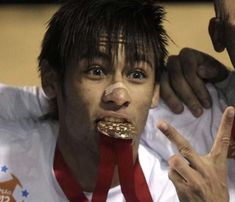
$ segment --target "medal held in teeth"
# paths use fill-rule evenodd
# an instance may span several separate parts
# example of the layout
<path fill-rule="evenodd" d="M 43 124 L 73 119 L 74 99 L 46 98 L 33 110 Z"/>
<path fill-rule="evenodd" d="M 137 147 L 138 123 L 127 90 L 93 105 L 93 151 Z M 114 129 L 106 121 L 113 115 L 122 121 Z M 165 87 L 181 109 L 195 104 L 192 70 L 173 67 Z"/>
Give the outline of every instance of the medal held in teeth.
<path fill-rule="evenodd" d="M 128 123 L 119 123 L 107 121 L 99 121 L 97 127 L 99 132 L 110 137 L 116 138 L 119 139 L 133 139 L 136 134 L 136 130 L 134 126 L 132 124 Z"/>

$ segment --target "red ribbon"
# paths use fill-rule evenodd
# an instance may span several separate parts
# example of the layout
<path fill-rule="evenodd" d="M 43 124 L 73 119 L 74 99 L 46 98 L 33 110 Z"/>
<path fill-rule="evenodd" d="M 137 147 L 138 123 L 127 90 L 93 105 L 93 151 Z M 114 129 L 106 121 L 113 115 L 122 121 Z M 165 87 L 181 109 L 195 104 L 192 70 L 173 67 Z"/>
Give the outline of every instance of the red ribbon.
<path fill-rule="evenodd" d="M 121 188 L 123 194 L 127 202 L 137 202 L 138 200 L 135 192 L 134 179 L 134 170 L 133 159 L 132 144 L 132 140 L 115 139 L 101 134 L 100 137 L 100 164 L 98 170 L 98 175 L 97 182 L 93 196 L 92 202 L 105 202 L 106 200 L 113 176 L 114 168 L 116 164 L 118 167 L 118 171 Z"/>
<path fill-rule="evenodd" d="M 101 134 L 100 139 L 100 162 L 99 166 L 96 186 L 92 198 L 92 202 L 105 202 L 107 198 L 108 192 L 111 185 L 112 180 L 115 167 L 117 164 L 120 183 L 122 192 L 127 202 L 153 202 L 151 195 L 138 159 L 138 157 L 134 166 L 133 159 L 132 144 L 132 140 L 125 140 L 112 138 Z M 57 147 L 55 155 L 54 168 L 56 178 L 64 192 L 70 202 L 88 202 L 88 200 L 84 194 L 80 186 L 76 181 L 65 162 Z"/>
<path fill-rule="evenodd" d="M 64 192 L 66 196 L 70 202 L 88 202 L 88 200 L 84 194 L 80 186 L 75 179 L 70 171 L 69 167 L 68 167 L 63 158 L 57 146 L 56 148 L 54 162 L 54 170 L 55 176 L 57 180 Z"/>

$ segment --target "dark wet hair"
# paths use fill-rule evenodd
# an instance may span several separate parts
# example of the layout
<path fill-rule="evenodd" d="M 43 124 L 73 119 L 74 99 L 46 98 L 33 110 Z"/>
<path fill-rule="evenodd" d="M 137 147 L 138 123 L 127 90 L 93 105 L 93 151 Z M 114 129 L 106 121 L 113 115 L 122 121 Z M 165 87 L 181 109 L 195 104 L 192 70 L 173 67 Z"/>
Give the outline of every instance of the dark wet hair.
<path fill-rule="evenodd" d="M 39 61 L 39 71 L 41 71 L 42 60 L 47 60 L 52 68 L 59 76 L 63 83 L 66 68 L 70 63 L 72 61 L 78 61 L 84 53 L 91 58 L 98 49 L 100 41 L 100 37 L 103 33 L 107 34 L 107 43 L 110 50 L 114 48 L 117 50 L 117 46 L 120 36 L 121 35 L 125 45 L 125 51 L 127 62 L 131 63 L 135 61 L 136 54 L 141 50 L 147 55 L 149 51 L 154 51 L 156 71 L 156 81 L 158 81 L 161 74 L 161 70 L 164 66 L 165 60 L 167 53 L 166 47 L 168 37 L 163 27 L 162 23 L 165 13 L 163 8 L 151 0 L 71 0 L 64 4 L 54 15 L 50 20 L 46 34 L 42 43 L 42 49 L 38 59 Z M 114 51 L 116 55 L 118 51 Z"/>

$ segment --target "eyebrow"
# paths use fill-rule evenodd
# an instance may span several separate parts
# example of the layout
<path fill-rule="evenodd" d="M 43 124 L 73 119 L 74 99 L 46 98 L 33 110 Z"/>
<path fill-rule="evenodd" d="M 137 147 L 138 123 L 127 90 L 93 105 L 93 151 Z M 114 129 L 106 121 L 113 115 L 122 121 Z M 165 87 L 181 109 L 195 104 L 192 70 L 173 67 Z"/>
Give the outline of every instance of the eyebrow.
<path fill-rule="evenodd" d="M 141 62 L 141 61 L 148 64 L 151 68 L 152 69 L 153 68 L 152 64 L 148 58 L 146 57 L 147 56 L 142 53 L 135 53 L 134 57 L 137 62 Z"/>
<path fill-rule="evenodd" d="M 90 59 L 92 60 L 96 58 L 100 58 L 104 60 L 111 61 L 111 55 L 107 53 L 100 51 L 95 51 L 93 55 L 92 53 L 90 56 L 89 52 L 86 52 L 82 54 L 80 58 L 83 59 Z"/>

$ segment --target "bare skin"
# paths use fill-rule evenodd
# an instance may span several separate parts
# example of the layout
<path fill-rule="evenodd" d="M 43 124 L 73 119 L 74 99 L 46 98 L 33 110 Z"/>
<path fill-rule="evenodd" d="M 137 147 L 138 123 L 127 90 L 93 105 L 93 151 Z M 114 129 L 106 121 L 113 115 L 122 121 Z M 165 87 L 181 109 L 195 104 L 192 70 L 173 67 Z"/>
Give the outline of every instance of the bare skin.
<path fill-rule="evenodd" d="M 172 111 L 176 113 L 180 113 L 184 110 L 183 105 L 184 102 L 194 116 L 199 117 L 203 112 L 203 107 L 207 108 L 211 107 L 211 99 L 208 91 L 205 85 L 205 81 L 215 82 L 223 80 L 227 77 L 228 73 L 227 69 L 224 65 L 207 54 L 201 52 L 190 48 L 185 48 L 180 51 L 179 55 L 171 56 L 168 58 L 167 67 L 167 72 L 162 76 L 161 83 L 161 96 Z"/>
<path fill-rule="evenodd" d="M 167 123 L 163 121 L 158 123 L 158 127 L 166 136 L 177 148 L 180 154 L 172 156 L 168 161 L 170 168 L 169 177 L 175 186 L 179 199 L 183 202 L 187 201 L 194 202 L 228 202 L 229 200 L 228 188 L 227 179 L 227 154 L 229 146 L 231 130 L 235 112 L 233 107 L 228 107 L 225 111 L 222 118 L 217 134 L 216 138 L 212 147 L 209 153 L 203 156 L 198 155 L 194 150 L 188 141 L 183 138 L 175 129 Z"/>
<path fill-rule="evenodd" d="M 167 73 L 162 77 L 161 84 L 161 96 L 172 111 L 176 113 L 181 113 L 183 110 L 183 104 L 184 102 L 194 116 L 198 117 L 202 115 L 203 111 L 203 108 L 210 108 L 211 104 L 211 98 L 205 86 L 205 82 L 216 82 L 224 80 L 228 75 L 229 70 L 221 63 L 214 58 L 202 52 L 189 48 L 183 48 L 178 55 L 170 56 L 167 65 Z M 215 17 L 212 18 L 209 23 L 209 32 L 215 51 L 220 52 L 226 49 L 234 67 L 235 65 L 235 5 L 233 0 L 214 0 L 215 13 Z"/>

